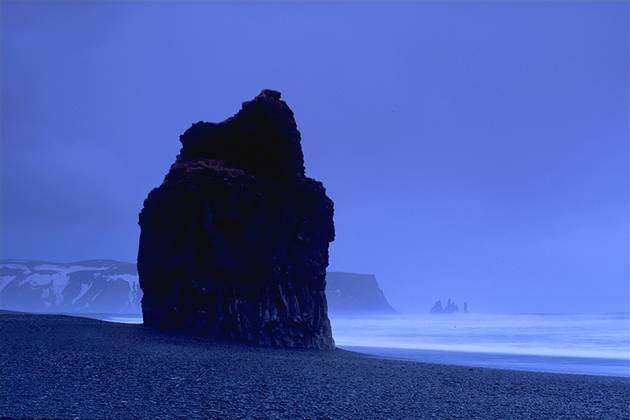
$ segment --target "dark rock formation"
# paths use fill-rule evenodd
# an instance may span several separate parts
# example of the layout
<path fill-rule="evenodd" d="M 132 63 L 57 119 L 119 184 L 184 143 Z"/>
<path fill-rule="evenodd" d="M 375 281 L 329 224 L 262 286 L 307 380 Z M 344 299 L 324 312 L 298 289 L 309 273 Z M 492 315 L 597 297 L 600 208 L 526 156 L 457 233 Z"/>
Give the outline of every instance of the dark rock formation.
<path fill-rule="evenodd" d="M 250 102 L 245 102 L 238 114 L 220 123 L 197 122 L 180 137 L 183 147 L 162 184 L 149 193 L 139 219 L 141 230 L 138 258 L 139 283 L 144 293 L 142 307 L 145 325 L 162 329 L 175 330 L 222 339 L 272 346 L 327 349 L 334 348 L 325 295 L 325 270 L 328 264 L 328 244 L 334 239 L 333 204 L 321 183 L 305 176 L 299 133 L 291 110 L 280 98 L 280 92 L 265 90 Z"/>
<path fill-rule="evenodd" d="M 49 262 L 34 260 L 0 260 L 0 309 L 32 312 L 97 314 L 141 316 L 141 307 L 142 291 L 139 286 L 136 264 L 111 260 L 95 260 L 66 263 Z M 326 277 L 326 293 L 329 313 L 333 315 L 350 315 L 393 314 L 396 312 L 387 300 L 374 275 L 339 272 L 327 272 Z M 464 303 L 464 313 L 468 305 Z"/>
<path fill-rule="evenodd" d="M 443 308 L 441 300 L 436 301 L 433 307 L 431 308 L 430 313 L 458 313 L 459 309 L 458 305 L 449 298 L 446 305 Z M 467 312 L 467 303 L 464 304 L 465 312 Z"/>
<path fill-rule="evenodd" d="M 449 298 L 446 305 L 444 309 L 444 313 L 457 313 L 459 312 L 459 308 L 458 305 Z"/>
<path fill-rule="evenodd" d="M 341 315 L 346 314 L 391 314 L 395 313 L 379 286 L 375 276 L 371 274 L 362 274 L 339 272 L 328 272 L 326 277 L 327 283 L 327 287 L 326 291 L 329 308 L 329 312 L 333 315 L 337 314 Z"/>
<path fill-rule="evenodd" d="M 431 307 L 430 313 L 444 313 L 444 309 L 442 305 L 441 300 L 437 300 L 439 301 L 436 301 L 432 308 Z"/>

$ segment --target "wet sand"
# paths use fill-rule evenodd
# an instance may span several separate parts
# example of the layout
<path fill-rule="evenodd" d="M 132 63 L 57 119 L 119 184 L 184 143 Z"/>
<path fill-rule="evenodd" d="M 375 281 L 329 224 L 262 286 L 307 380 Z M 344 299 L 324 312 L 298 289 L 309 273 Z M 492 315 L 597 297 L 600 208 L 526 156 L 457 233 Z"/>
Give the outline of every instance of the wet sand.
<path fill-rule="evenodd" d="M 0 417 L 19 418 L 314 418 L 512 418 L 553 419 L 566 418 L 619 419 L 630 418 L 630 379 L 615 377 L 555 374 L 463 367 L 380 359 L 342 350 L 324 352 L 269 349 L 217 343 L 205 339 L 158 332 L 138 325 L 114 323 L 68 316 L 17 314 L 0 312 Z"/>

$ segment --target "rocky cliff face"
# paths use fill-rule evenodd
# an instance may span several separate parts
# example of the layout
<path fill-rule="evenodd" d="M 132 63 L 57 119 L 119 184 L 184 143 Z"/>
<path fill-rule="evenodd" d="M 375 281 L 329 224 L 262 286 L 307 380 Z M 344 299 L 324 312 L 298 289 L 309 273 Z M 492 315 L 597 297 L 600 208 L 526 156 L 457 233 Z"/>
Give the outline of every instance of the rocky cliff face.
<path fill-rule="evenodd" d="M 374 314 L 394 314 L 395 311 L 387 300 L 383 292 L 379 286 L 376 277 L 371 274 L 363 274 L 340 272 L 327 272 L 327 294 L 330 313 L 333 315 L 338 315 L 355 314 L 359 315 Z"/>
<path fill-rule="evenodd" d="M 111 260 L 95 260 L 66 263 L 48 262 L 33 260 L 0 260 L 0 309 L 33 312 L 122 315 L 139 316 L 141 312 L 142 291 L 139 286 L 136 264 Z M 349 315 L 391 314 L 395 312 L 380 288 L 375 276 L 370 274 L 327 272 L 326 277 L 326 292 L 329 314 L 341 316 Z M 464 313 L 468 305 L 464 302 Z"/>
<path fill-rule="evenodd" d="M 183 147 L 161 185 L 149 193 L 139 217 L 141 231 L 138 258 L 139 283 L 144 293 L 142 308 L 145 325 L 162 329 L 176 330 L 222 339 L 272 346 L 326 349 L 334 348 L 325 295 L 325 271 L 328 264 L 328 244 L 334 239 L 333 204 L 321 183 L 305 176 L 299 133 L 292 112 L 277 92 L 266 90 L 251 101 L 245 103 L 236 115 L 220 123 L 197 122 L 180 137 Z"/>

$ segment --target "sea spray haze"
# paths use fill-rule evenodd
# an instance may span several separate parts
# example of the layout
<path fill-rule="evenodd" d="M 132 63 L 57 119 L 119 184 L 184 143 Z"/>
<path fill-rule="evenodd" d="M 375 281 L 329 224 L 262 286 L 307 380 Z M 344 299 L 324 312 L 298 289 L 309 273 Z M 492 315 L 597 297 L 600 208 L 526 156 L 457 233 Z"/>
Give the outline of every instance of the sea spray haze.
<path fill-rule="evenodd" d="M 627 313 L 591 314 L 499 314 L 468 313 L 448 314 L 413 314 L 394 312 L 373 275 L 331 272 L 327 274 L 327 294 L 332 325 L 336 341 L 341 347 L 381 356 L 451 364 L 570 373 L 581 373 L 626 376 L 630 375 L 630 318 Z M 134 264 L 103 260 L 96 260 L 63 264 L 38 261 L 6 261 L 0 261 L 0 309 L 54 313 L 71 313 L 124 323 L 143 323 L 140 307 L 141 293 Z"/>
<path fill-rule="evenodd" d="M 547 372 L 630 377 L 630 316 L 626 314 L 481 314 L 452 314 L 436 317 L 432 315 L 414 315 L 374 313 L 370 315 L 364 311 L 357 313 L 331 314 L 331 320 L 337 347 L 388 358 L 445 364 Z M 124 323 L 142 323 L 142 317 L 138 315 L 134 317 L 106 316 L 108 320 Z"/>
<path fill-rule="evenodd" d="M 470 302 L 477 312 L 593 312 L 628 311 L 628 215 L 629 49 L 628 2 L 347 2 L 247 4 L 228 2 L 149 3 L 145 2 L 2 2 L 2 53 L 0 204 L 2 257 L 68 261 L 109 258 L 134 262 L 137 250 L 137 214 L 148 191 L 161 182 L 179 147 L 174 140 L 194 120 L 220 121 L 265 87 L 280 89 L 298 119 L 308 162 L 307 175 L 323 182 L 335 204 L 337 238 L 331 248 L 330 270 L 376 274 L 391 304 L 401 312 L 424 312 L 440 297 Z"/>
<path fill-rule="evenodd" d="M 38 2 L 1 1 L 0 6 L 0 259 L 13 265 L 0 267 L 0 306 L 62 312 L 72 309 L 118 308 L 96 320 L 72 316 L 0 313 L 0 418 L 268 418 L 630 418 L 629 342 L 630 250 L 630 4 L 626 2 Z M 194 121 L 221 121 L 267 86 L 280 91 L 299 123 L 307 168 L 296 158 L 288 168 L 272 154 L 222 144 L 231 156 L 211 164 L 187 153 L 163 179 L 178 152 L 177 137 Z M 277 207 L 218 192 L 244 186 L 258 165 L 290 177 L 319 180 L 327 188 L 315 194 L 335 201 L 335 237 L 327 270 L 362 274 L 381 310 L 363 311 L 361 294 L 330 287 L 336 306 L 358 308 L 357 312 L 331 311 L 332 336 L 325 313 L 324 276 L 329 255 L 303 252 L 313 237 L 322 245 L 332 239 L 332 223 L 308 227 L 309 236 Z M 212 174 L 207 179 L 189 183 L 192 200 L 166 194 L 142 216 L 141 275 L 148 280 L 147 323 L 177 332 L 121 323 L 144 321 L 137 312 L 140 295 L 133 272 L 102 270 L 104 258 L 136 263 L 139 235 L 138 214 L 150 189 Z M 324 352 L 223 344 L 181 333 L 206 329 L 220 325 L 222 336 L 260 344 L 301 343 L 306 347 L 340 347 Z M 240 272 L 265 281 L 262 288 L 249 287 L 246 308 L 234 284 L 222 284 L 213 303 L 207 292 L 210 273 L 234 281 Z M 196 139 L 211 137 L 216 125 L 200 123 L 189 134 L 196 153 Z M 471 313 L 428 314 L 438 298 L 450 312 L 467 301 Z M 294 201 L 299 191 L 274 187 L 279 201 Z M 249 229 L 229 218 L 238 207 Z M 211 220 L 200 195 L 223 221 Z M 172 208 L 192 217 L 163 217 Z M 254 301 L 279 310 L 268 316 Z M 151 241 L 169 228 L 181 233 Z M 209 245 L 222 258 L 210 258 Z M 261 341 L 260 326 L 270 327 Z"/>
<path fill-rule="evenodd" d="M 406 315 L 332 318 L 337 344 L 343 348 L 353 349 L 381 356 L 441 363 L 553 372 L 630 376 L 630 316 L 626 313 L 611 313 L 607 314 L 482 314 Z"/>

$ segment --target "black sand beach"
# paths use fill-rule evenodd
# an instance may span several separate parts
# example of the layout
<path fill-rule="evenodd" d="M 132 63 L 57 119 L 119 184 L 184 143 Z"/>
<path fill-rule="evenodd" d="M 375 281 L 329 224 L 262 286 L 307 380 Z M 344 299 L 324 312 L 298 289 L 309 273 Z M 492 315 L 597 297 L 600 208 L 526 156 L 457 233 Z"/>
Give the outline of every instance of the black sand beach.
<path fill-rule="evenodd" d="M 623 378 L 552 374 L 472 368 L 378 359 L 346 351 L 298 351 L 267 349 L 214 343 L 203 339 L 161 333 L 136 325 L 117 324 L 89 319 L 59 316 L 0 313 L 0 417 L 19 418 L 351 418 L 551 418 L 617 419 L 630 418 L 630 380 Z"/>

